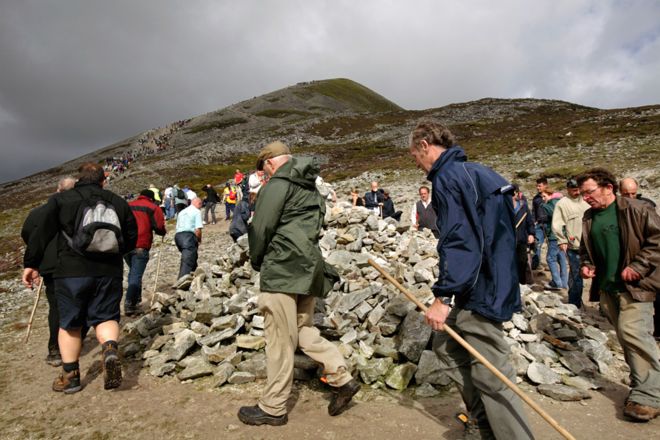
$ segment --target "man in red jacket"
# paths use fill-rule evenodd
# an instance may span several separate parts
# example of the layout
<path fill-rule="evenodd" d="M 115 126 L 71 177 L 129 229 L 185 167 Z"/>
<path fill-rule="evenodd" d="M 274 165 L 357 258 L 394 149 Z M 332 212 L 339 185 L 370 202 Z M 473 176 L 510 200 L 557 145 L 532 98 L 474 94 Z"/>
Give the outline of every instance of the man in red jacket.
<path fill-rule="evenodd" d="M 165 222 L 162 210 L 154 203 L 154 193 L 150 190 L 143 190 L 135 201 L 130 202 L 129 206 L 135 218 L 138 228 L 138 237 L 135 249 L 124 256 L 125 261 L 129 267 L 128 280 L 128 287 L 126 293 L 124 307 L 124 312 L 126 316 L 132 316 L 140 313 L 140 309 L 142 285 L 142 277 L 146 268 L 149 258 L 149 251 L 152 245 L 154 230 L 159 236 L 164 236 L 166 232 L 165 226 Z"/>

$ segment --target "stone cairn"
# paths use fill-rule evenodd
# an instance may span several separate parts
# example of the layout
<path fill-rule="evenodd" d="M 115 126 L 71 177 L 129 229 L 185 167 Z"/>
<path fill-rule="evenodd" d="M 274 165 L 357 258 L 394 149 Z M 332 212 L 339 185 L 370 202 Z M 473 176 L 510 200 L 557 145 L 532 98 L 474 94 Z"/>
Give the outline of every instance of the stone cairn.
<path fill-rule="evenodd" d="M 411 231 L 409 225 L 390 219 L 380 219 L 369 210 L 340 203 L 328 211 L 320 243 L 325 259 L 337 269 L 343 278 L 325 298 L 317 301 L 314 322 L 324 336 L 337 344 L 353 374 L 366 384 L 400 390 L 416 385 L 415 394 L 421 398 L 435 395 L 452 382 L 443 371 L 443 366 L 431 349 L 432 331 L 425 323 L 421 313 L 366 262 L 373 258 L 423 302 L 430 303 L 433 297 L 430 287 L 438 276 L 437 242 L 429 231 Z M 174 293 L 157 293 L 151 312 L 123 326 L 123 351 L 125 356 L 141 357 L 149 374 L 156 376 L 174 375 L 182 382 L 213 375 L 213 386 L 247 383 L 266 377 L 264 318 L 257 310 L 256 299 L 259 292 L 259 273 L 252 270 L 249 262 L 247 236 L 243 236 L 212 263 L 203 262 L 194 274 L 184 278 L 173 287 Z M 625 381 L 627 368 L 613 332 L 602 332 L 572 305 L 565 304 L 559 294 L 522 287 L 523 310 L 502 326 L 512 350 L 511 362 L 517 373 L 517 381 L 536 385 L 539 392 L 559 400 L 578 400 L 589 398 L 589 390 L 596 389 L 603 379 L 618 382 Z M 318 365 L 305 355 L 295 354 L 295 379 L 309 380 L 323 374 Z"/>

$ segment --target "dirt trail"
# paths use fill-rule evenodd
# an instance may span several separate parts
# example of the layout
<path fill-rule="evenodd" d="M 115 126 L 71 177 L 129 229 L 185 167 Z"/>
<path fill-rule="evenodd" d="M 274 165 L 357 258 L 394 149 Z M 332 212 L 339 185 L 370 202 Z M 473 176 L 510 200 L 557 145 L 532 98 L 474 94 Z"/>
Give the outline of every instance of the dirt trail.
<path fill-rule="evenodd" d="M 45 299 L 40 305 L 29 345 L 22 344 L 33 295 L 22 291 L 3 293 L 3 303 L 10 295 L 19 297 L 20 307 L 15 314 L 15 321 L 4 325 L 0 345 L 0 439 L 268 439 L 379 440 L 391 438 L 442 439 L 459 439 L 463 430 L 453 416 L 461 407 L 459 394 L 454 391 L 440 397 L 425 399 L 412 399 L 412 390 L 402 393 L 363 387 L 352 407 L 338 418 L 327 416 L 328 388 L 318 381 L 296 383 L 290 403 L 289 424 L 282 427 L 248 427 L 239 422 L 235 415 L 240 406 L 254 404 L 262 387 L 262 381 L 253 384 L 213 388 L 213 378 L 183 384 L 173 378 L 158 379 L 147 375 L 138 359 L 124 360 L 124 384 L 117 390 L 105 392 L 100 371 L 100 348 L 91 334 L 86 341 L 81 360 L 84 387 L 81 392 L 68 396 L 50 391 L 50 386 L 59 369 L 45 365 L 47 331 Z M 537 394 L 530 386 L 523 385 L 524 390 L 578 439 L 658 439 L 658 420 L 645 424 L 634 424 L 621 419 L 621 406 L 627 392 L 625 386 L 609 383 L 601 390 L 592 392 L 593 399 L 581 402 L 558 402 Z M 528 413 L 537 439 L 561 439 L 560 435 L 529 409 Z M 222 221 L 205 229 L 205 244 L 211 244 L 214 235 L 226 234 L 227 223 Z M 159 284 L 163 289 L 174 280 L 165 275 Z"/>

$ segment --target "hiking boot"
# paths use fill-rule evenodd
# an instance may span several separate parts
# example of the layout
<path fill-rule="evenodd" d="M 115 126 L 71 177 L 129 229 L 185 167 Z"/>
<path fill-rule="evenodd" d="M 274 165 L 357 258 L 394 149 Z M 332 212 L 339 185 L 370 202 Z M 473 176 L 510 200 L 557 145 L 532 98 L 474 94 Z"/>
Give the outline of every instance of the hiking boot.
<path fill-rule="evenodd" d="M 469 419 L 468 415 L 462 412 L 456 413 L 457 420 L 463 424 L 464 428 L 464 432 L 462 438 L 464 440 L 483 440 L 481 439 L 495 440 L 495 437 L 490 427 L 480 427 L 475 420 Z"/>
<path fill-rule="evenodd" d="M 349 382 L 335 390 L 328 407 L 328 412 L 330 416 L 337 416 L 347 408 L 352 398 L 361 388 L 360 384 L 355 379 L 351 379 Z"/>
<path fill-rule="evenodd" d="M 54 380 L 52 387 L 53 391 L 60 392 L 67 394 L 72 394 L 77 392 L 81 390 L 80 374 L 78 370 L 74 370 L 70 372 L 66 372 L 62 371 L 58 377 Z"/>
<path fill-rule="evenodd" d="M 257 405 L 253 406 L 245 406 L 240 408 L 238 414 L 239 421 L 249 425 L 263 425 L 265 424 L 275 426 L 280 426 L 285 425 L 288 421 L 288 415 L 276 416 L 271 415 L 265 412 Z"/>
<path fill-rule="evenodd" d="M 547 283 L 543 286 L 545 290 L 555 291 L 559 291 L 562 289 L 552 284 L 554 283 Z"/>
<path fill-rule="evenodd" d="M 52 365 L 50 366 L 58 367 L 62 365 L 62 361 L 60 353 L 59 348 L 55 346 L 56 347 L 49 347 L 48 352 L 48 354 L 45 360 L 47 364 Z"/>
<path fill-rule="evenodd" d="M 127 303 L 125 303 L 124 308 L 124 312 L 125 316 L 129 317 L 139 315 L 141 311 L 137 304 Z"/>
<path fill-rule="evenodd" d="M 103 344 L 102 349 L 104 376 L 104 388 L 107 390 L 117 388 L 121 385 L 122 379 L 121 363 L 118 354 L 118 346 L 116 341 L 108 341 Z"/>
<path fill-rule="evenodd" d="M 660 415 L 660 408 L 655 408 L 650 406 L 644 405 L 631 401 L 627 401 L 624 407 L 623 412 L 624 416 L 626 416 L 636 421 L 643 422 L 647 422 Z"/>

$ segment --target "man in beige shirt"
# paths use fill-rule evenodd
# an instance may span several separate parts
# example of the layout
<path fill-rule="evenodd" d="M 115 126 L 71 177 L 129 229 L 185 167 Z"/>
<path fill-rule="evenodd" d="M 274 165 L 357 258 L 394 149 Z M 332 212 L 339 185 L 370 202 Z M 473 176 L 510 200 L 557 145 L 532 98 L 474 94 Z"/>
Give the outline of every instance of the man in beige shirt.
<path fill-rule="evenodd" d="M 552 231 L 556 235 L 560 250 L 566 253 L 568 258 L 569 266 L 568 299 L 570 304 L 574 304 L 579 309 L 582 305 L 582 300 L 583 282 L 579 272 L 580 265 L 579 252 L 580 243 L 582 232 L 582 220 L 584 213 L 589 207 L 580 194 L 577 182 L 573 177 L 567 181 L 567 196 L 560 199 L 556 204 L 552 219 Z"/>

